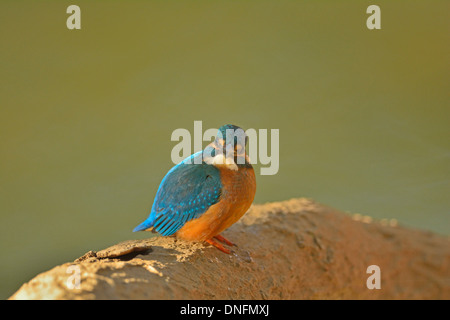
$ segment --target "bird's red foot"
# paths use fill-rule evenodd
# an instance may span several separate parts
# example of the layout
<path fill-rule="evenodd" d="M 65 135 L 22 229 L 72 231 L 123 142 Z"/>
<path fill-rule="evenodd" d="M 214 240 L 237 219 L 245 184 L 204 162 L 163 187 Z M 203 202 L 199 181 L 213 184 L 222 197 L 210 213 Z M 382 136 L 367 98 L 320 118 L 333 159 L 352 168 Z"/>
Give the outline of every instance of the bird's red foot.
<path fill-rule="evenodd" d="M 230 246 L 236 246 L 236 245 L 224 237 L 220 235 L 217 235 L 213 237 L 220 241 Z"/>
<path fill-rule="evenodd" d="M 214 246 L 218 249 L 225 253 L 229 254 L 232 252 L 224 247 L 224 246 L 217 242 L 212 239 L 208 239 L 207 241 L 206 239 L 206 242 Z"/>

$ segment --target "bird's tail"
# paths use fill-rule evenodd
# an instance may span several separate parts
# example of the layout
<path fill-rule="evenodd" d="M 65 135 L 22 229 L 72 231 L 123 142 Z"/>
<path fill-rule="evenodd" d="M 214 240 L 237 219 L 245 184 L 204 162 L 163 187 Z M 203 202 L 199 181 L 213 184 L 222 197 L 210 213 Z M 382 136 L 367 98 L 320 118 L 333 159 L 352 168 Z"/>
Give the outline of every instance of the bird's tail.
<path fill-rule="evenodd" d="M 146 230 L 152 227 L 153 225 L 150 221 L 146 220 L 140 224 L 133 229 L 133 232 L 142 231 Z"/>

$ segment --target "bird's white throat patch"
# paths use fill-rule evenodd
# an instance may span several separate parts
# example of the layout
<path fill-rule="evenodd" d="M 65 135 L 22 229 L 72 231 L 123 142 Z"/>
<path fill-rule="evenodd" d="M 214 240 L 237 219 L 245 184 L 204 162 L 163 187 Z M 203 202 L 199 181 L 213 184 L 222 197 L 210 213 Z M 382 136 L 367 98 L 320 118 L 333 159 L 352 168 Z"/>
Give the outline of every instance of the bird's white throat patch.
<path fill-rule="evenodd" d="M 229 157 L 226 157 L 222 154 L 221 154 L 216 155 L 216 156 L 204 159 L 204 160 L 207 164 L 211 164 L 215 166 L 225 168 L 231 170 L 238 171 L 238 167 L 234 161 L 234 159 Z"/>

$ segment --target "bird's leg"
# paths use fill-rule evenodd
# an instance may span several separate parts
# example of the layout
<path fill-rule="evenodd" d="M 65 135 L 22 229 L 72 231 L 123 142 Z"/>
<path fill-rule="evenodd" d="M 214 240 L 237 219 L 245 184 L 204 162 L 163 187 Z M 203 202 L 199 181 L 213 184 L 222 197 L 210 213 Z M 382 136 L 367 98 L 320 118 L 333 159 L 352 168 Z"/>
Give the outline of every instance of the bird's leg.
<path fill-rule="evenodd" d="M 213 237 L 220 241 L 230 246 L 235 246 L 237 245 L 233 243 L 224 237 L 219 234 Z"/>
<path fill-rule="evenodd" d="M 218 249 L 225 253 L 230 254 L 231 252 L 231 251 L 222 246 L 220 243 L 218 243 L 212 239 L 208 239 L 207 241 L 206 239 L 206 242 L 214 246 Z"/>

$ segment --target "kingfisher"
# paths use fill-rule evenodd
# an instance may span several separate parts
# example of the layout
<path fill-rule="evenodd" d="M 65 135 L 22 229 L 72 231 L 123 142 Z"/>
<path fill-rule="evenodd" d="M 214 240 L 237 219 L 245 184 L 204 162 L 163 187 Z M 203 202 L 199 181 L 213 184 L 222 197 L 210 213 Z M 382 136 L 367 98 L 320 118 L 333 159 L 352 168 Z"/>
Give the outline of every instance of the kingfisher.
<path fill-rule="evenodd" d="M 248 142 L 248 137 L 240 127 L 228 124 L 219 128 L 216 139 L 204 149 L 188 157 L 175 166 L 165 175 L 158 189 L 148 218 L 132 231 L 153 231 L 165 236 L 174 235 L 179 238 L 190 241 L 204 241 L 214 246 L 225 253 L 230 254 L 230 250 L 220 243 L 230 246 L 236 245 L 219 234 L 239 220 L 246 212 L 253 202 L 256 190 L 256 182 L 254 170 L 245 149 Z"/>

